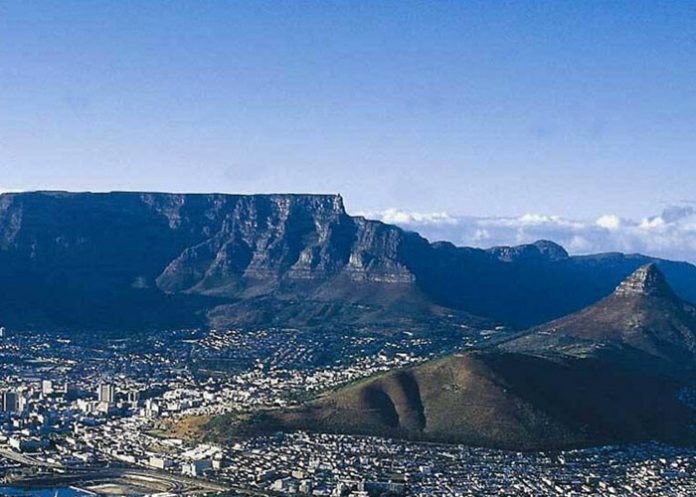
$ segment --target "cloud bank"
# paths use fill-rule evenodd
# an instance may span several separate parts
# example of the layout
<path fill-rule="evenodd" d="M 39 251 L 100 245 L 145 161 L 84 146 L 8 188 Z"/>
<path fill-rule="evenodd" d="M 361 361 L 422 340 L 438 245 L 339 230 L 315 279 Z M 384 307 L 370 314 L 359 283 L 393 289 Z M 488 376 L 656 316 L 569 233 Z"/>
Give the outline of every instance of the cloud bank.
<path fill-rule="evenodd" d="M 689 205 L 667 207 L 661 214 L 638 220 L 622 218 L 611 213 L 592 220 L 574 220 L 552 215 L 526 214 L 516 217 L 478 217 L 454 216 L 445 212 L 423 213 L 388 209 L 384 211 L 357 213 L 366 217 L 401 226 L 405 229 L 415 231 L 432 241 L 446 240 L 462 246 L 486 247 L 528 243 L 541 239 L 548 239 L 560 244 L 573 254 L 583 254 L 618 251 L 628 253 L 641 253 L 653 256 L 696 263 L 696 207 Z"/>

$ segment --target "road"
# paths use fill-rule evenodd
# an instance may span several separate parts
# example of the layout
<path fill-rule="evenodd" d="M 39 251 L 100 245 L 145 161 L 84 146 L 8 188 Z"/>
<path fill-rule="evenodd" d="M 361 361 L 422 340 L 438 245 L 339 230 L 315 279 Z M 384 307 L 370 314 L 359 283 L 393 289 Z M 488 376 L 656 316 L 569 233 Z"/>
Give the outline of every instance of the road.
<path fill-rule="evenodd" d="M 13 461 L 29 466 L 34 466 L 43 467 L 47 468 L 54 469 L 62 468 L 63 466 L 59 464 L 49 463 L 35 459 L 27 455 L 15 451 L 10 448 L 5 446 L 6 447 L 0 447 L 0 456 Z"/>
<path fill-rule="evenodd" d="M 100 480 L 113 480 L 124 479 L 139 482 L 144 486 L 149 482 L 154 485 L 166 485 L 171 493 L 185 493 L 191 491 L 201 491 L 218 492 L 230 490 L 228 486 L 206 480 L 188 477 L 159 471 L 135 468 L 102 468 L 86 469 L 82 468 L 63 474 L 58 474 L 27 479 L 16 482 L 15 484 L 31 486 L 43 484 L 50 486 L 60 483 L 75 484 L 80 482 Z M 0 456 L 27 466 L 41 467 L 54 470 L 66 469 L 63 466 L 44 462 L 5 447 L 0 447 Z"/>

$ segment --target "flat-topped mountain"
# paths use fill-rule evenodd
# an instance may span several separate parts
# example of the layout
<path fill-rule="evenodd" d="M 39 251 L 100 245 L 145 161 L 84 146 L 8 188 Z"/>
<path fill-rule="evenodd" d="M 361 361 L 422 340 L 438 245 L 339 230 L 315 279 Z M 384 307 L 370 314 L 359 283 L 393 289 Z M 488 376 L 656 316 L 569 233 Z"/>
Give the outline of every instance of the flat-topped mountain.
<path fill-rule="evenodd" d="M 655 259 L 637 255 L 609 254 L 571 258 L 559 245 L 544 241 L 518 247 L 500 247 L 487 250 L 459 247 L 446 242 L 431 243 L 415 233 L 346 213 L 339 195 L 249 195 L 116 192 L 104 193 L 29 192 L 0 194 L 0 323 L 16 327 L 41 327 L 131 329 L 209 325 L 219 326 L 236 325 L 392 324 L 401 326 L 449 316 L 459 322 L 485 320 L 523 326 L 538 324 L 579 309 L 603 297 L 636 268 Z M 688 301 L 696 301 L 696 268 L 690 264 L 657 261 L 677 293 Z"/>

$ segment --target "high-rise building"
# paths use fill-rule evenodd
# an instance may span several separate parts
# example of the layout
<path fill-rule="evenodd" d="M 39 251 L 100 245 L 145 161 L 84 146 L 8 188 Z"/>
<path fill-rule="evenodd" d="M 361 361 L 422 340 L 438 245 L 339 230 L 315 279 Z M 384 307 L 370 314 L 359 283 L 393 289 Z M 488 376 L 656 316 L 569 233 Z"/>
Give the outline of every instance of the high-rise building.
<path fill-rule="evenodd" d="M 19 395 L 18 396 L 18 412 L 24 412 L 25 408 L 26 408 L 28 403 L 28 399 L 25 395 L 21 394 Z"/>
<path fill-rule="evenodd" d="M 17 392 L 11 391 L 5 391 L 2 396 L 2 410 L 5 412 L 17 412 L 19 407 L 18 396 Z"/>
<path fill-rule="evenodd" d="M 97 394 L 98 392 L 98 398 L 99 402 L 105 402 L 109 404 L 113 404 L 115 395 L 114 394 L 114 386 L 110 384 L 101 384 L 98 389 Z"/>
<path fill-rule="evenodd" d="M 42 394 L 45 395 L 49 395 L 53 393 L 54 391 L 53 384 L 51 380 L 42 380 L 41 385 Z"/>

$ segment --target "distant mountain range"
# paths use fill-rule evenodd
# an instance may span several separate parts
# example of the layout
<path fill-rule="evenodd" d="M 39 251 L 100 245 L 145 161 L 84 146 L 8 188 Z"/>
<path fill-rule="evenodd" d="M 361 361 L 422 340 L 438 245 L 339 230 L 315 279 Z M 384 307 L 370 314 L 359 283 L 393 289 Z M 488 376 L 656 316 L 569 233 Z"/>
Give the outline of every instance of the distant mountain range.
<path fill-rule="evenodd" d="M 493 349 L 446 357 L 414 367 L 386 373 L 339 390 L 296 409 L 265 412 L 241 423 L 225 417 L 215 420 L 209 427 L 211 437 L 220 440 L 239 430 L 304 430 L 389 436 L 441 442 L 456 442 L 518 450 L 559 449 L 611 443 L 656 440 L 679 444 L 696 442 L 696 412 L 678 399 L 678 392 L 693 382 L 696 363 L 696 308 L 680 299 L 672 292 L 656 264 L 642 267 L 618 286 L 612 295 L 579 312 L 531 331 Z"/>
<path fill-rule="evenodd" d="M 474 323 L 497 322 L 524 328 L 569 314 L 607 296 L 621 280 L 645 263 L 656 262 L 679 297 L 696 303 L 696 268 L 690 264 L 660 260 L 641 255 L 605 254 L 571 258 L 563 248 L 547 240 L 517 247 L 502 247 L 486 250 L 458 247 L 446 242 L 431 243 L 414 232 L 347 214 L 338 195 L 235 195 L 213 194 L 28 192 L 0 194 L 0 322 L 15 327 L 52 327 L 78 329 L 135 330 L 169 327 L 249 325 L 309 326 L 334 325 L 399 326 L 445 320 Z"/>

